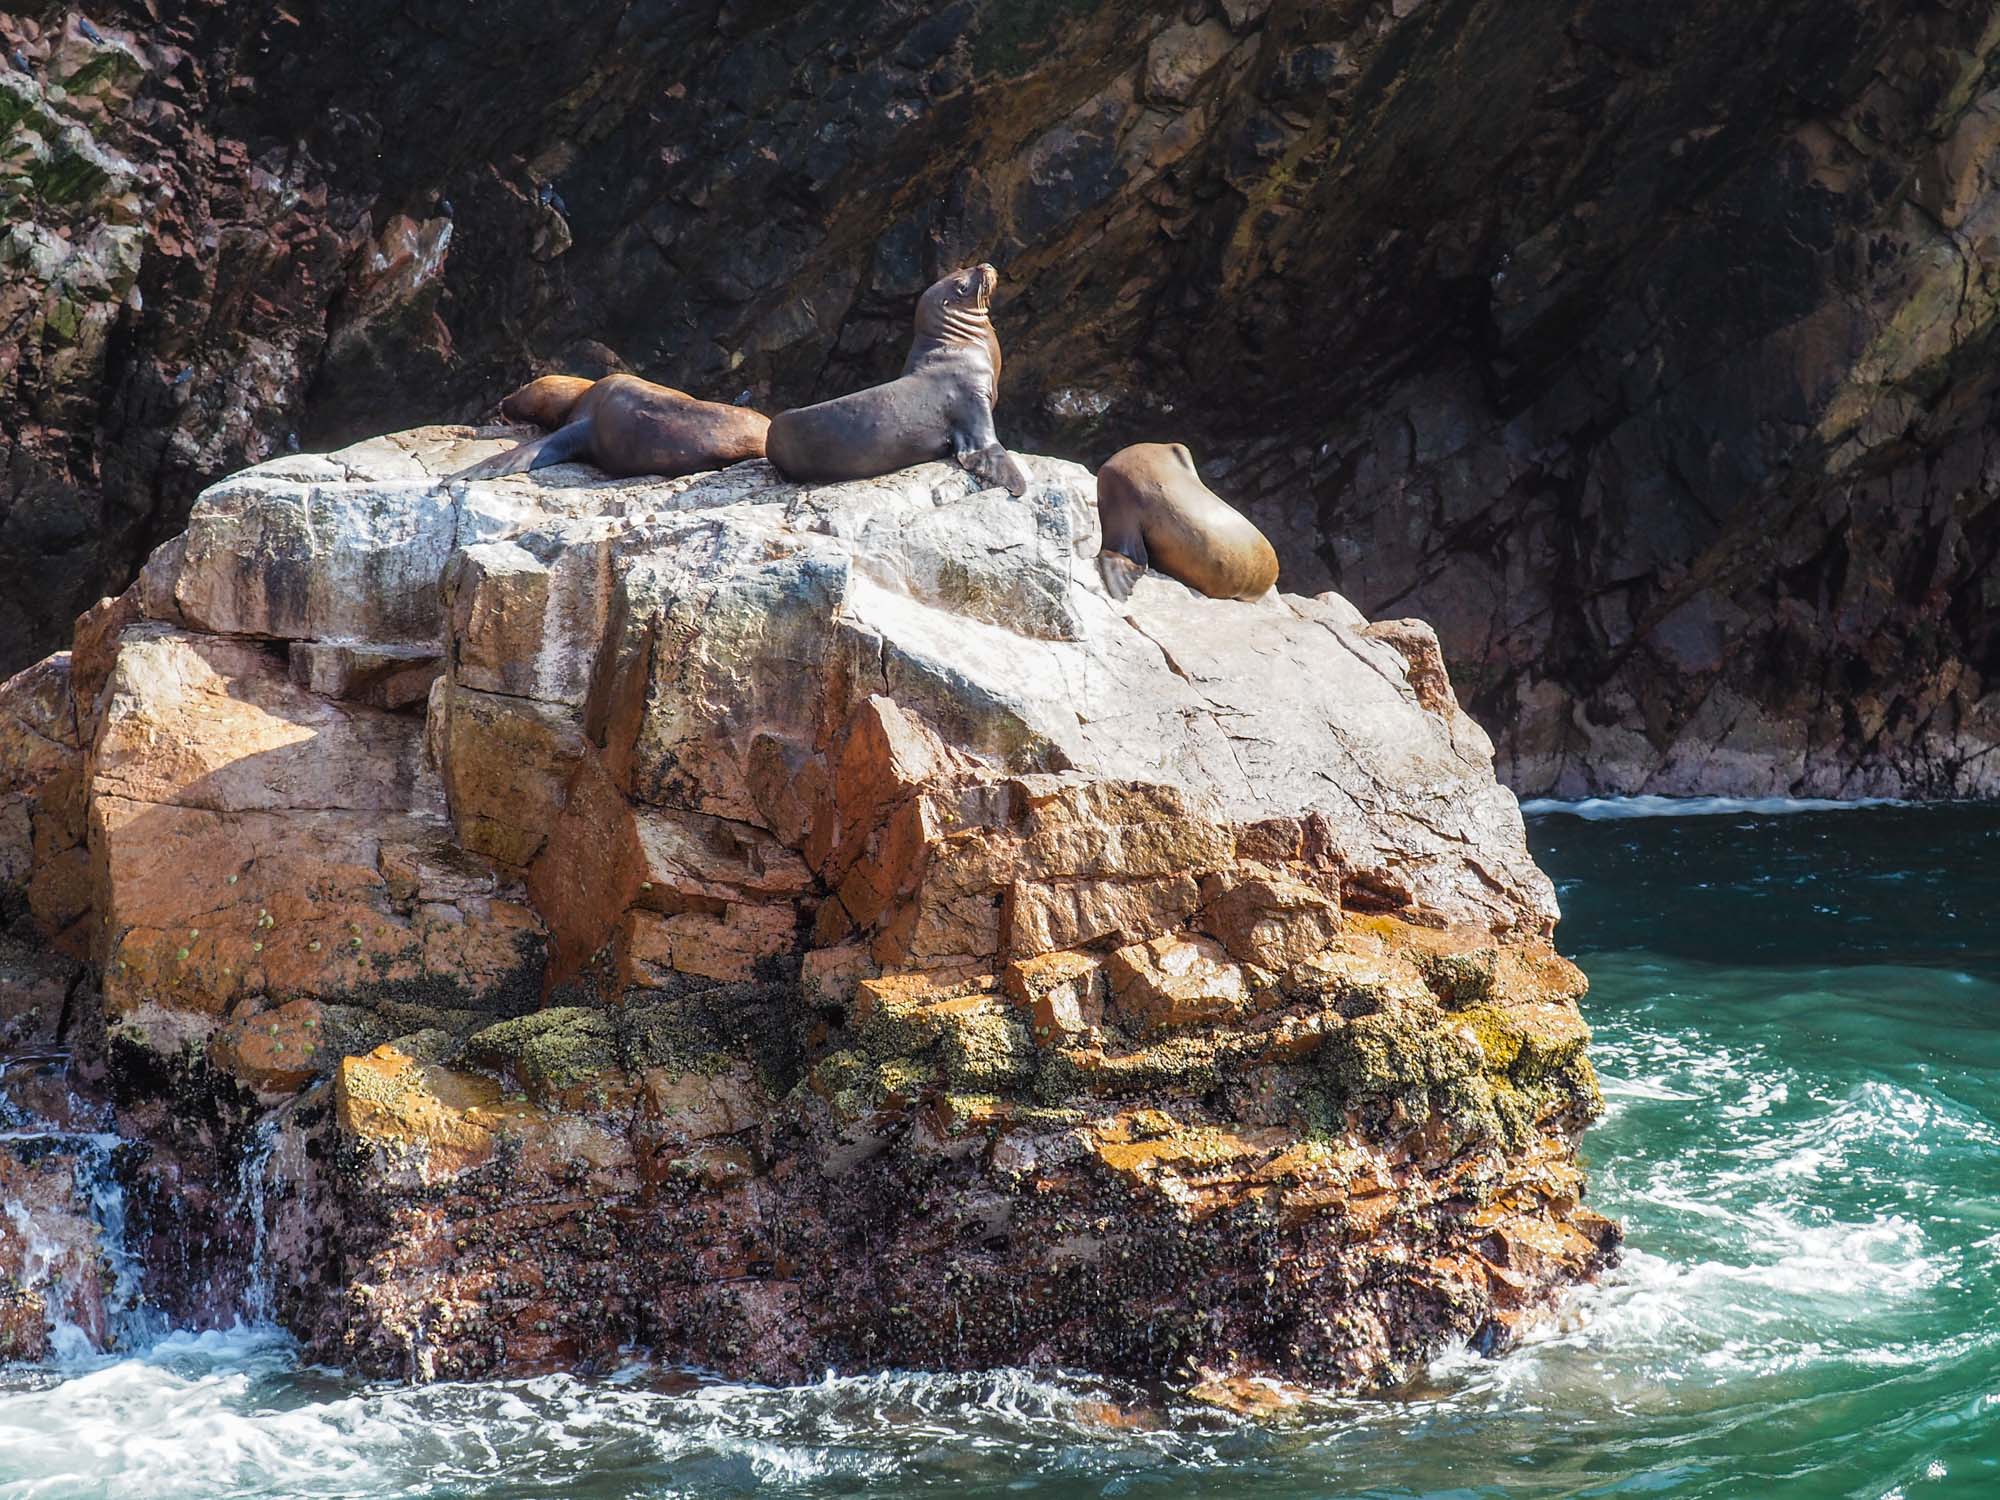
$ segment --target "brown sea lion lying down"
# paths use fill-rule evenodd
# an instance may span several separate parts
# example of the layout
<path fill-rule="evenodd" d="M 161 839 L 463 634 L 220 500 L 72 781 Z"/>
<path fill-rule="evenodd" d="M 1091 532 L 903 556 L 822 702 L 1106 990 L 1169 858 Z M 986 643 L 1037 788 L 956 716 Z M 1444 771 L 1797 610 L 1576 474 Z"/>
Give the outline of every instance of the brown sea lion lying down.
<path fill-rule="evenodd" d="M 999 345 L 990 321 L 989 302 L 999 276 L 990 264 L 953 271 L 930 287 L 920 300 L 915 317 L 915 335 L 903 375 L 893 381 L 778 415 L 771 424 L 768 456 L 778 471 L 796 482 L 832 482 L 871 478 L 948 455 L 986 484 L 1004 487 L 1017 497 L 1027 490 L 1028 474 L 998 440 L 992 413 L 997 391 Z"/>
<path fill-rule="evenodd" d="M 450 476 L 455 479 L 482 479 L 534 470 L 573 460 L 587 461 L 611 475 L 677 477 L 764 456 L 769 419 L 752 409 L 697 400 L 683 392 L 623 373 L 592 381 L 570 376 L 545 376 L 517 390 L 501 404 L 504 417 L 556 429 L 544 437 L 526 442 Z"/>
<path fill-rule="evenodd" d="M 1185 445 L 1150 443 L 1130 446 L 1116 453 L 1097 472 L 1097 500 L 1103 540 L 1099 567 L 1108 591 L 1119 600 L 1129 596 L 1139 572 L 1111 559 L 1121 557 L 1143 569 L 1150 566 L 1213 598 L 1252 600 L 1261 597 L 1275 585 L 1280 568 L 1273 547 L 1255 525 L 1204 485 Z"/>

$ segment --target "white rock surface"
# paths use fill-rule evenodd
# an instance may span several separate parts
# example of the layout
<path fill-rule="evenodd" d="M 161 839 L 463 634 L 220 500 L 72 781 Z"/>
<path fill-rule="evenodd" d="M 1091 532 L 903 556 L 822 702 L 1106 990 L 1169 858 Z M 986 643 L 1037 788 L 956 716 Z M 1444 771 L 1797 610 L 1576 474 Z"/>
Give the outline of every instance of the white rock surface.
<path fill-rule="evenodd" d="M 199 631 L 308 644 L 298 683 L 338 683 L 327 648 L 373 648 L 376 656 L 444 656 L 444 675 L 430 699 L 432 749 L 517 714 L 533 722 L 526 740 L 562 746 L 532 803 L 554 801 L 581 737 L 601 747 L 632 798 L 765 827 L 748 775 L 755 740 L 821 750 L 854 703 L 872 693 L 891 697 L 957 747 L 999 768 L 1173 784 L 1216 817 L 1234 823 L 1320 813 L 1354 870 L 1440 919 L 1545 930 L 1555 918 L 1553 890 L 1528 855 L 1516 799 L 1493 779 L 1491 742 L 1451 698 L 1427 628 L 1410 621 L 1372 635 L 1346 600 L 1274 594 L 1254 604 L 1208 599 L 1153 573 L 1121 605 L 1100 584 L 1093 476 L 1079 465 L 1030 456 L 1031 491 L 1018 501 L 938 462 L 872 481 L 801 490 L 760 461 L 674 481 L 616 481 L 580 465 L 471 484 L 442 479 L 496 448 L 467 429 L 434 427 L 254 467 L 213 486 L 196 506 L 185 539 L 158 555 L 144 591 Z M 535 827 L 494 835 L 487 852 L 514 862 L 540 838 Z M 461 839 L 478 846 L 496 810 L 454 808 Z"/>

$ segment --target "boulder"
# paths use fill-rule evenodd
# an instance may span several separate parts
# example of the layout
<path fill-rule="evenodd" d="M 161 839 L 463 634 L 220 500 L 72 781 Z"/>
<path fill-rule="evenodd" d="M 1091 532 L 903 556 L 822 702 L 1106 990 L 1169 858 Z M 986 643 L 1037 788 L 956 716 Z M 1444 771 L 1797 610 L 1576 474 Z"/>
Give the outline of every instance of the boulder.
<path fill-rule="evenodd" d="M 1006 431 L 1038 451 L 1100 455 L 1144 438 L 1186 441 L 1219 491 L 1267 532 L 1300 594 L 1335 586 L 1371 615 L 1425 617 L 1523 793 L 1978 797 L 2000 795 L 1992 432 L 2000 401 L 1985 347 L 2000 310 L 1999 34 L 1982 6 L 1822 0 L 1660 7 L 1592 0 L 1300 4 L 1050 0 L 874 7 L 860 26 L 850 0 L 724 7 L 490 0 L 410 30 L 404 0 L 350 0 L 295 22 L 295 7 L 209 6 L 191 31 L 176 6 L 11 4 L 0 15 L 0 427 L 9 442 L 0 512 L 0 678 L 59 645 L 68 621 L 183 525 L 202 485 L 245 464 L 378 431 L 403 412 L 478 413 L 530 372 L 634 370 L 673 386 L 778 412 L 892 377 L 908 349 L 911 304 L 940 257 L 1001 260 Z M 367 640 L 437 636 L 383 582 L 430 588 L 441 555 L 422 512 L 437 499 L 375 456 L 365 470 L 382 508 L 357 514 L 344 476 L 295 454 L 288 469 L 343 485 L 317 508 L 244 516 L 233 537 L 277 585 L 239 624 L 278 612 L 339 651 L 342 609 L 365 608 Z M 499 536 L 478 569 L 544 573 L 554 614 L 590 600 L 593 578 Z M 305 524 L 340 511 L 381 570 L 308 573 Z M 566 672 L 565 657 L 518 643 L 479 670 Z M 187 595 L 202 628 L 225 628 L 222 603 L 202 582 Z M 506 627 L 539 633 L 544 613 L 519 608 Z M 1035 631 L 1067 628 L 1045 599 Z"/>
<path fill-rule="evenodd" d="M 43 943 L 82 944 L 102 981 L 72 1005 L 73 972 L 47 959 L 16 1028 L 36 1035 L 74 1008 L 163 1187 L 143 1202 L 228 1204 L 247 1153 L 271 1191 L 278 1310 L 318 1356 L 377 1372 L 439 1378 L 587 1363 L 631 1342 L 749 1377 L 792 1380 L 819 1370 L 1038 1362 L 1242 1392 L 1264 1382 L 1387 1383 L 1451 1338 L 1502 1342 L 1612 1253 L 1617 1231 L 1584 1208 L 1575 1141 L 1598 1107 L 1573 969 L 1550 948 L 1554 894 L 1421 625 L 1372 626 L 1336 595 L 1216 602 L 1151 573 L 1120 603 L 1102 588 L 1091 474 L 1036 456 L 1018 501 L 941 462 L 858 483 L 799 488 L 759 461 L 674 481 L 609 480 L 577 465 L 470 485 L 444 477 L 494 449 L 500 434 L 439 427 L 263 465 L 218 484 L 129 594 L 93 613 L 79 668 L 56 659 L 0 688 L 0 880 Z M 204 1305 L 232 1275 L 154 1226 L 162 1304 Z"/>

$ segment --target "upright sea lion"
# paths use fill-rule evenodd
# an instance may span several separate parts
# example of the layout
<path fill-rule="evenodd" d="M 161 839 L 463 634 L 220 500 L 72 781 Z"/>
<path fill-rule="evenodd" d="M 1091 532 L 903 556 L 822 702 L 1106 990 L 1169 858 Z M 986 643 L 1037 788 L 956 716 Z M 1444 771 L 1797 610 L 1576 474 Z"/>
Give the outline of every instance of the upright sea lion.
<path fill-rule="evenodd" d="M 1028 486 L 1027 473 L 999 442 L 991 413 L 997 390 L 999 348 L 988 309 L 999 276 L 990 264 L 950 272 L 924 293 L 916 310 L 914 339 L 903 375 L 888 383 L 781 414 L 771 422 L 767 450 L 774 467 L 794 481 L 827 482 L 876 477 L 949 454 L 981 480 L 1020 496 Z"/>
<path fill-rule="evenodd" d="M 1150 566 L 1213 598 L 1253 600 L 1272 589 L 1280 569 L 1275 552 L 1261 530 L 1202 483 L 1189 450 L 1182 444 L 1147 443 L 1130 446 L 1113 455 L 1097 472 L 1097 501 L 1103 540 L 1099 567 L 1108 591 L 1119 600 L 1128 597 L 1139 574 L 1110 559 L 1121 556 L 1142 569 Z"/>
<path fill-rule="evenodd" d="M 594 382 L 567 376 L 544 376 L 510 395 L 502 404 L 503 416 L 556 428 L 546 436 L 520 444 L 451 476 L 456 479 L 482 479 L 529 471 L 580 458 L 612 475 L 677 477 L 764 456 L 768 418 L 748 408 L 701 401 L 677 390 L 618 373 Z"/>

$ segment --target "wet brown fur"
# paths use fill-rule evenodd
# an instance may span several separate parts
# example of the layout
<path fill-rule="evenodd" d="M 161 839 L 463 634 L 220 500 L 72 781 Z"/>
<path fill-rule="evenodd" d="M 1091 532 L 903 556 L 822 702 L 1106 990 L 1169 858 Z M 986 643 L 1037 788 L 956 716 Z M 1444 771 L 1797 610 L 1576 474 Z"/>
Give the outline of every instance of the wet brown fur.
<path fill-rule="evenodd" d="M 768 457 L 780 473 L 795 481 L 825 483 L 877 477 L 948 455 L 985 484 L 1003 487 L 1016 496 L 1024 495 L 1030 482 L 1026 471 L 1001 443 L 994 426 L 1000 361 L 999 343 L 990 323 L 990 300 L 999 276 L 989 263 L 951 271 L 924 293 L 915 312 L 913 340 L 902 375 L 895 380 L 813 405 L 781 413 L 772 424 Z"/>
<path fill-rule="evenodd" d="M 532 381 L 506 397 L 501 404 L 501 415 L 509 422 L 528 423 L 552 430 L 563 425 L 575 404 L 596 382 L 586 378 L 564 375 L 547 375 Z"/>

